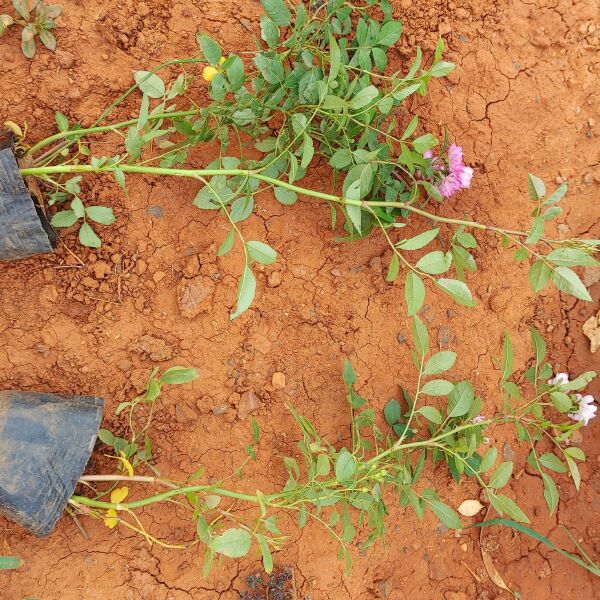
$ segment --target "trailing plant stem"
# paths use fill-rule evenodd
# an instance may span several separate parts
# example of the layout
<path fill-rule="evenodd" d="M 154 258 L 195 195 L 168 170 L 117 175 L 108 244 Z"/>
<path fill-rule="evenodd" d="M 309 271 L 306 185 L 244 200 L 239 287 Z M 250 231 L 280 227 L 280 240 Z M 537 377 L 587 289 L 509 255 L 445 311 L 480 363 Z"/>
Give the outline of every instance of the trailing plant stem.
<path fill-rule="evenodd" d="M 313 197 L 338 204 L 363 207 L 367 210 L 371 207 L 400 208 L 438 222 L 462 226 L 499 233 L 525 237 L 529 236 L 530 232 L 506 229 L 465 220 L 439 216 L 403 202 L 395 202 L 367 201 L 355 200 L 298 186 L 261 174 L 259 170 L 237 169 L 185 169 L 118 164 L 118 169 L 125 173 L 148 174 L 148 175 L 189 177 L 196 179 L 204 177 L 221 176 L 243 176 L 255 179 L 271 185 L 284 188 L 302 195 Z M 94 167 L 90 165 L 60 165 L 56 166 L 22 168 L 20 172 L 22 176 L 40 176 L 56 174 L 91 173 L 113 172 L 113 167 Z M 551 245 L 555 240 L 540 238 Z"/>

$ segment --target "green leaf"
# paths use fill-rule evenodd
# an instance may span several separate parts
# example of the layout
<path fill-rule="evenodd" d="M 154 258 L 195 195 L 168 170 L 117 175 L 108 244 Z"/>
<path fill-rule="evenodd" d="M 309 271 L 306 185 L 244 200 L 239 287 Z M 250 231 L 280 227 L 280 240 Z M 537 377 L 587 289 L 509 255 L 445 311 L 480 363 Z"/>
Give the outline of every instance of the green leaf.
<path fill-rule="evenodd" d="M 269 265 L 275 263 L 277 256 L 277 252 L 268 245 L 259 241 L 250 241 L 245 244 L 251 259 L 264 265 Z"/>
<path fill-rule="evenodd" d="M 23 53 L 27 58 L 31 59 L 35 56 L 36 50 L 35 36 L 37 31 L 34 24 L 27 24 L 23 29 L 21 35 L 21 49 Z"/>
<path fill-rule="evenodd" d="M 240 558 L 247 555 L 249 551 L 252 537 L 249 531 L 239 528 L 232 528 L 227 530 L 222 534 L 212 539 L 210 543 L 210 548 L 215 552 L 222 554 L 231 558 Z"/>
<path fill-rule="evenodd" d="M 406 276 L 405 287 L 405 297 L 408 310 L 408 316 L 414 316 L 419 311 L 423 304 L 425 299 L 425 287 L 422 280 L 414 271 L 410 271 Z M 396 258 L 397 267 L 396 274 L 399 267 L 399 262 L 395 253 L 392 258 Z"/>
<path fill-rule="evenodd" d="M 378 97 L 380 93 L 378 89 L 373 85 L 369 85 L 361 90 L 354 96 L 350 102 L 351 109 L 356 110 L 360 109 L 370 104 L 374 99 Z"/>
<path fill-rule="evenodd" d="M 546 344 L 543 338 L 538 331 L 534 328 L 530 328 L 530 333 L 536 361 L 537 366 L 541 364 L 546 354 Z"/>
<path fill-rule="evenodd" d="M 426 273 L 435 275 L 445 273 L 449 268 L 452 261 L 452 257 L 450 253 L 445 254 L 440 251 L 433 251 L 423 256 L 417 261 L 416 266 L 418 269 Z"/>
<path fill-rule="evenodd" d="M 250 307 L 254 298 L 256 289 L 256 280 L 252 271 L 248 265 L 246 265 L 242 274 L 238 290 L 237 306 L 235 312 L 230 315 L 230 320 L 233 320 L 238 317 Z"/>
<path fill-rule="evenodd" d="M 212 66 L 217 66 L 222 56 L 222 51 L 220 45 L 208 35 L 200 32 L 197 36 L 197 41 L 204 57 Z"/>
<path fill-rule="evenodd" d="M 540 217 L 536 217 L 532 223 L 531 233 L 529 235 L 526 240 L 526 244 L 535 244 L 540 240 L 544 233 L 544 220 Z"/>
<path fill-rule="evenodd" d="M 552 270 L 543 260 L 537 259 L 531 266 L 528 273 L 528 279 L 532 290 L 536 293 L 542 290 L 547 284 L 552 274 Z"/>
<path fill-rule="evenodd" d="M 451 351 L 443 351 L 433 355 L 427 362 L 422 375 L 429 375 L 441 373 L 451 368 L 454 364 L 456 360 L 456 353 Z"/>
<path fill-rule="evenodd" d="M 281 204 L 286 205 L 293 205 L 297 201 L 298 197 L 297 192 L 281 187 L 275 187 L 275 197 Z"/>
<path fill-rule="evenodd" d="M 480 473 L 484 473 L 491 469 L 495 463 L 497 456 L 497 449 L 492 446 L 487 450 L 482 459 L 478 470 Z"/>
<path fill-rule="evenodd" d="M 571 248 L 557 248 L 550 252 L 546 258 L 558 266 L 563 266 L 567 267 L 574 266 L 596 266 L 600 263 L 589 254 L 581 249 Z"/>
<path fill-rule="evenodd" d="M 471 307 L 475 306 L 476 304 L 468 287 L 464 282 L 452 279 L 441 278 L 436 281 L 437 285 L 459 304 L 464 306 Z"/>
<path fill-rule="evenodd" d="M 227 79 L 228 79 L 232 89 L 235 92 L 241 89 L 245 81 L 244 70 L 244 65 L 240 57 L 236 55 L 231 55 L 223 66 L 225 68 Z"/>
<path fill-rule="evenodd" d="M 544 497 L 546 500 L 549 510 L 551 516 L 553 514 L 558 504 L 559 498 L 559 494 L 558 489 L 554 481 L 551 476 L 546 473 L 541 474 L 543 480 L 544 488 Z"/>
<path fill-rule="evenodd" d="M 165 85 L 161 78 L 154 74 L 147 71 L 136 71 L 134 74 L 134 79 L 143 93 L 148 95 L 151 98 L 162 98 L 165 93 Z"/>
<path fill-rule="evenodd" d="M 561 266 L 555 269 L 552 274 L 552 280 L 556 288 L 562 291 L 572 295 L 577 298 L 591 302 L 592 299 L 587 289 L 577 274 L 570 268 Z"/>
<path fill-rule="evenodd" d="M 242 221 L 249 217 L 251 215 L 254 208 L 254 196 L 242 196 L 234 201 L 231 206 L 230 219 L 235 223 Z"/>
<path fill-rule="evenodd" d="M 11 556 L 0 556 L 0 570 L 9 570 L 20 568 L 24 564 L 23 560 L 17 557 Z"/>
<path fill-rule="evenodd" d="M 55 115 L 55 121 L 60 132 L 64 132 L 69 130 L 69 125 L 68 118 L 62 113 L 56 110 Z"/>
<path fill-rule="evenodd" d="M 53 34 L 47 29 L 40 29 L 39 34 L 40 40 L 47 49 L 51 51 L 55 51 L 56 47 L 56 40 Z"/>
<path fill-rule="evenodd" d="M 399 273 L 400 263 L 397 255 L 393 254 L 389 265 L 386 277 L 386 281 L 391 283 L 396 279 Z"/>
<path fill-rule="evenodd" d="M 425 384 L 421 389 L 422 393 L 432 396 L 443 396 L 447 395 L 451 393 L 454 387 L 452 383 L 446 380 L 440 379 L 436 379 L 426 382 Z"/>
<path fill-rule="evenodd" d="M 444 525 L 451 529 L 462 529 L 462 524 L 456 512 L 446 504 L 438 500 L 430 499 L 426 499 L 427 502 L 432 510 Z"/>
<path fill-rule="evenodd" d="M 198 371 L 194 368 L 189 368 L 178 366 L 177 366 L 166 369 L 160 379 L 160 384 L 184 384 L 193 381 L 198 378 Z"/>
<path fill-rule="evenodd" d="M 346 212 L 352 224 L 358 233 L 360 234 L 362 229 L 362 210 L 360 206 L 352 205 L 346 205 Z M 395 257 L 397 261 L 397 255 L 393 255 L 392 262 L 394 257 Z M 394 278 L 390 280 L 392 281 L 396 278 Z"/>
<path fill-rule="evenodd" d="M 217 252 L 217 256 L 223 256 L 227 254 L 232 248 L 234 244 L 235 238 L 235 229 L 232 227 L 223 241 L 220 246 Z"/>
<path fill-rule="evenodd" d="M 78 218 L 73 210 L 65 210 L 57 213 L 52 217 L 51 221 L 51 225 L 58 228 L 67 227 L 71 226 L 77 222 Z"/>
<path fill-rule="evenodd" d="M 328 476 L 330 472 L 330 460 L 326 454 L 319 454 L 317 458 L 317 464 L 316 469 L 317 475 L 322 476 Z"/>
<path fill-rule="evenodd" d="M 300 165 L 304 170 L 309 166 L 313 158 L 314 154 L 314 146 L 312 138 L 308 134 L 304 133 L 304 139 L 302 149 L 302 156 Z"/>
<path fill-rule="evenodd" d="M 71 203 L 71 208 L 74 212 L 77 218 L 83 218 L 85 215 L 85 209 L 83 203 L 79 197 L 74 197 Z"/>
<path fill-rule="evenodd" d="M 127 192 L 125 175 L 121 168 L 115 167 L 113 171 L 113 173 L 115 180 L 120 187 L 126 192 Z"/>
<path fill-rule="evenodd" d="M 572 403 L 570 397 L 565 393 L 558 391 L 550 393 L 551 400 L 554 406 L 559 412 L 563 413 L 567 413 L 571 408 Z"/>
<path fill-rule="evenodd" d="M 273 560 L 272 556 L 267 539 L 264 535 L 259 534 L 257 537 L 262 556 L 263 563 L 263 567 L 268 575 L 273 571 Z"/>
<path fill-rule="evenodd" d="M 439 228 L 435 228 L 424 232 L 413 237 L 405 240 L 403 240 L 397 243 L 397 247 L 403 250 L 415 250 L 423 248 L 436 238 L 439 232 Z"/>
<path fill-rule="evenodd" d="M 430 406 L 423 406 L 416 412 L 420 414 L 428 420 L 436 424 L 440 424 L 444 421 L 442 415 L 439 410 L 434 407 Z"/>
<path fill-rule="evenodd" d="M 253 60 L 254 63 L 261 73 L 266 81 L 271 84 L 283 84 L 285 77 L 284 68 L 282 62 L 277 58 L 270 58 L 263 54 L 257 54 Z"/>
<path fill-rule="evenodd" d="M 538 457 L 538 461 L 542 466 L 558 473 L 562 473 L 567 471 L 567 469 L 563 463 L 555 454 L 549 452 L 545 453 Z"/>
<path fill-rule="evenodd" d="M 542 205 L 552 205 L 558 203 L 564 196 L 568 188 L 567 184 L 563 182 L 553 193 L 553 194 L 544 201 Z"/>
<path fill-rule="evenodd" d="M 500 525 L 508 527 L 525 534 L 538 541 L 543 543 L 550 548 L 556 551 L 570 560 L 581 566 L 596 576 L 600 576 L 600 569 L 594 565 L 585 562 L 578 557 L 571 554 L 559 548 L 547 538 L 533 530 L 523 525 L 507 519 L 493 519 L 472 525 L 471 527 L 483 527 L 487 526 Z"/>
<path fill-rule="evenodd" d="M 561 385 L 560 388 L 563 391 L 570 391 L 579 390 L 585 387 L 588 383 L 594 379 L 597 375 L 595 371 L 587 371 L 580 375 L 572 381 L 566 384 Z"/>
<path fill-rule="evenodd" d="M 388 21 L 387 23 L 383 24 L 377 36 L 377 44 L 388 47 L 396 43 L 400 38 L 402 31 L 402 25 L 400 21 Z"/>
<path fill-rule="evenodd" d="M 493 494 L 488 489 L 487 494 L 491 504 L 498 513 L 502 515 L 506 514 L 518 521 L 526 523 L 530 522 L 528 518 L 514 501 L 510 498 L 503 494 Z"/>
<path fill-rule="evenodd" d="M 85 208 L 85 212 L 88 217 L 92 220 L 100 224 L 105 225 L 110 225 L 116 221 L 112 208 L 101 206 L 96 205 Z"/>
<path fill-rule="evenodd" d="M 275 47 L 278 43 L 280 35 L 279 29 L 272 20 L 267 17 L 263 15 L 260 19 L 261 38 L 266 42 L 269 47 Z"/>
<path fill-rule="evenodd" d="M 387 423 L 391 426 L 399 422 L 401 415 L 401 408 L 398 401 L 392 399 L 385 405 L 384 410 L 384 416 Z"/>
<path fill-rule="evenodd" d="M 572 478 L 575 486 L 578 491 L 579 491 L 581 481 L 581 477 L 578 466 L 572 458 L 568 456 L 565 457 Z"/>
<path fill-rule="evenodd" d="M 281 26 L 286 26 L 290 24 L 291 20 L 291 15 L 290 11 L 283 0 L 261 0 L 261 3 L 266 13 L 275 24 Z"/>
<path fill-rule="evenodd" d="M 344 359 L 343 375 L 343 379 L 345 383 L 348 388 L 352 387 L 356 381 L 356 375 L 352 364 L 348 358 Z"/>
<path fill-rule="evenodd" d="M 543 198 L 546 193 L 546 189 L 544 184 L 542 180 L 536 176 L 530 173 L 528 176 L 528 192 L 530 199 L 537 202 Z"/>
<path fill-rule="evenodd" d="M 354 478 L 356 466 L 355 460 L 352 454 L 346 449 L 342 448 L 336 459 L 335 466 L 335 476 L 337 481 L 341 483 L 352 481 Z"/>
<path fill-rule="evenodd" d="M 501 379 L 503 381 L 507 381 L 512 374 L 513 370 L 514 357 L 513 350 L 513 345 L 508 332 L 505 332 L 503 348 L 503 369 Z"/>
<path fill-rule="evenodd" d="M 13 7 L 22 18 L 26 21 L 28 21 L 30 17 L 30 11 L 33 9 L 34 3 L 31 2 L 31 0 L 13 0 Z"/>
<path fill-rule="evenodd" d="M 449 74 L 455 69 L 455 65 L 453 63 L 441 61 L 434 64 L 430 70 L 429 75 L 433 77 L 443 77 Z"/>
<path fill-rule="evenodd" d="M 452 418 L 466 415 L 469 411 L 474 401 L 474 390 L 472 384 L 466 380 L 455 384 L 453 391 L 449 394 L 448 403 L 448 417 Z"/>
<path fill-rule="evenodd" d="M 507 461 L 502 463 L 496 468 L 494 472 L 490 478 L 488 485 L 490 487 L 498 489 L 504 487 L 507 483 L 512 473 L 513 469 L 513 465 L 512 461 Z"/>
<path fill-rule="evenodd" d="M 346 148 L 341 148 L 336 151 L 331 157 L 329 161 L 330 165 L 335 169 L 343 169 L 348 166 L 352 163 L 352 154 L 350 150 Z"/>
<path fill-rule="evenodd" d="M 429 352 L 429 335 L 427 330 L 421 319 L 416 314 L 413 318 L 411 329 L 415 349 L 420 356 L 424 357 Z"/>
<path fill-rule="evenodd" d="M 412 143 L 415 151 L 422 154 L 429 150 L 437 145 L 438 141 L 432 134 L 429 133 L 416 138 L 415 138 Z"/>
<path fill-rule="evenodd" d="M 81 244 L 87 247 L 95 248 L 99 248 L 101 245 L 101 241 L 92 228 L 87 222 L 83 222 L 79 230 L 79 240 Z"/>

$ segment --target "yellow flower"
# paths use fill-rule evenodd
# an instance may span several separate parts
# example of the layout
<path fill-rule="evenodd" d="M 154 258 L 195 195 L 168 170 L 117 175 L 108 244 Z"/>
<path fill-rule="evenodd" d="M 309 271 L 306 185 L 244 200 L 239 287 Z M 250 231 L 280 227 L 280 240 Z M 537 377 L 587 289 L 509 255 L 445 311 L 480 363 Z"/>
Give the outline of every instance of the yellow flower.
<path fill-rule="evenodd" d="M 211 66 L 206 66 L 203 70 L 202 75 L 203 79 L 208 82 L 212 81 L 214 77 L 218 74 L 218 70 L 215 67 Z"/>
<path fill-rule="evenodd" d="M 125 468 L 129 476 L 129 477 L 133 477 L 134 473 L 133 467 L 126 457 L 124 451 L 120 451 L 120 456 L 118 457 L 121 462 Z"/>
<path fill-rule="evenodd" d="M 115 488 L 111 491 L 110 498 L 110 502 L 114 504 L 119 504 L 127 498 L 129 490 L 127 486 L 123 486 Z"/>
<path fill-rule="evenodd" d="M 226 60 L 226 58 L 222 56 L 219 60 L 219 62 L 218 63 L 220 67 Z"/>
<path fill-rule="evenodd" d="M 104 525 L 111 529 L 115 527 L 117 525 L 118 521 L 117 511 L 113 509 L 108 509 L 106 512 L 106 516 L 104 519 Z"/>

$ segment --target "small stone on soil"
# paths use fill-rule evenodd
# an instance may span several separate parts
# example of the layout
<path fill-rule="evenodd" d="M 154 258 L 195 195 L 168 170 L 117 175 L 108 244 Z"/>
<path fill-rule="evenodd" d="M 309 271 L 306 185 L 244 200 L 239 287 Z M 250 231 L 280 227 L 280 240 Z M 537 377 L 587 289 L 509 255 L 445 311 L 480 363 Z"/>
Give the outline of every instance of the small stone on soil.
<path fill-rule="evenodd" d="M 175 416 L 178 422 L 188 422 L 196 419 L 197 416 L 194 410 L 184 402 L 179 402 L 175 407 Z"/>
<path fill-rule="evenodd" d="M 282 276 L 280 271 L 272 271 L 268 276 L 268 286 L 272 288 L 277 287 L 281 284 L 282 280 Z"/>
<path fill-rule="evenodd" d="M 279 372 L 275 372 L 272 377 L 272 384 L 274 388 L 279 389 L 284 389 L 286 386 L 286 377 L 284 373 Z"/>
<path fill-rule="evenodd" d="M 213 415 L 218 416 L 223 414 L 227 412 L 230 407 L 229 403 L 225 403 L 219 405 L 212 408 L 212 411 Z"/>
<path fill-rule="evenodd" d="M 260 399 L 256 395 L 253 390 L 249 390 L 243 394 L 240 400 L 238 408 L 238 417 L 242 420 L 246 419 L 248 415 L 254 412 L 260 408 Z"/>

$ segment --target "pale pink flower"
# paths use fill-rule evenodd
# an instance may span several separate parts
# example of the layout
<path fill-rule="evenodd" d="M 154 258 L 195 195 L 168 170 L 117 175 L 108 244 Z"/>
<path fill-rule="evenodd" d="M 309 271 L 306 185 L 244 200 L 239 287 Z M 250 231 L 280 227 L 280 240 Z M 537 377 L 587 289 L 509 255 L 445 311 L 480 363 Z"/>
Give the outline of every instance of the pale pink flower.
<path fill-rule="evenodd" d="M 576 421 L 582 422 L 583 426 L 587 426 L 590 420 L 596 416 L 597 407 L 594 403 L 594 397 L 591 395 L 586 395 L 576 394 L 576 398 L 579 404 L 579 407 L 576 413 L 569 413 L 569 417 Z"/>
<path fill-rule="evenodd" d="M 437 184 L 438 189 L 443 197 L 448 198 L 461 189 L 470 187 L 473 175 L 473 169 L 464 164 L 462 148 L 455 144 L 451 144 L 448 149 L 448 157 L 447 164 L 439 157 L 435 157 L 430 149 L 423 154 L 424 158 L 432 160 L 432 165 L 433 169 L 440 172 L 443 176 L 442 180 Z"/>
<path fill-rule="evenodd" d="M 569 381 L 569 376 L 567 373 L 561 372 L 562 373 L 557 373 L 554 378 L 549 379 L 548 382 L 549 385 L 563 385 L 568 383 Z"/>
<path fill-rule="evenodd" d="M 476 424 L 485 421 L 485 416 L 481 415 L 478 415 L 471 419 L 471 423 Z"/>

